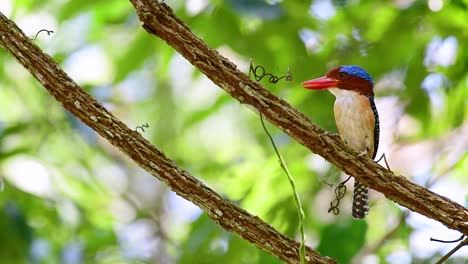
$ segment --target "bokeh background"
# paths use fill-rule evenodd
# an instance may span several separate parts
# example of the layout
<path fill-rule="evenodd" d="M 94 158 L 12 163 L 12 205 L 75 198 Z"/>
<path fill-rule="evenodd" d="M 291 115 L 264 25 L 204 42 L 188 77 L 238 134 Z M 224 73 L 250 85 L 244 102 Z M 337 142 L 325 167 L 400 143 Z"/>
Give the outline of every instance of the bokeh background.
<path fill-rule="evenodd" d="M 271 84 L 262 80 L 263 85 L 308 115 L 316 124 L 336 133 L 332 110 L 334 97 L 327 92 L 312 92 L 301 88 L 301 81 L 321 76 L 330 68 L 342 64 L 355 64 L 364 67 L 375 79 L 376 103 L 381 117 L 381 142 L 378 156 L 385 153 L 392 170 L 466 206 L 468 189 L 468 51 L 468 0 L 330 1 L 188 0 L 184 1 L 166 1 L 197 35 L 247 73 L 250 59 L 279 77 L 291 70 L 294 80 Z M 180 198 L 63 109 L 10 55 L 0 50 L 0 175 L 4 178 L 0 201 L 0 263 L 281 263 L 274 258 L 216 225 L 194 205 Z M 50 36 L 42 31 L 34 42 L 54 58 L 76 82 L 131 127 L 149 124 L 141 133 L 178 164 L 221 194 L 289 236 L 298 238 L 298 221 L 290 187 L 256 114 L 227 95 L 162 41 L 144 32 L 130 1 L 60 0 L 0 0 L 0 12 L 14 20 L 31 39 L 42 29 L 54 30 Z M 342 200 L 338 217 L 327 212 L 336 185 L 346 176 L 321 158 L 313 154 L 273 126 L 267 125 L 297 182 L 299 192 L 306 214 L 307 243 L 322 254 L 338 259 L 340 263 L 433 263 L 456 245 L 428 241 L 431 237 L 448 240 L 458 238 L 460 234 L 418 214 L 411 213 L 375 192 L 371 194 L 371 211 L 365 221 L 354 221 L 350 215 L 350 191 Z M 463 248 L 446 263 L 467 263 L 468 248 Z"/>

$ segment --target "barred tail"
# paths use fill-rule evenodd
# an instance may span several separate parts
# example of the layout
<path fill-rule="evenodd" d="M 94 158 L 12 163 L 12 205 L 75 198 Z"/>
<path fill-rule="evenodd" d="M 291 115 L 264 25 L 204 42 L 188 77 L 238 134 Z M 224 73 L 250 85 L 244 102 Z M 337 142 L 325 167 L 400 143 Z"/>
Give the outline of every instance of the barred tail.
<path fill-rule="evenodd" d="M 355 181 L 354 186 L 353 200 L 352 209 L 352 214 L 353 218 L 358 219 L 362 219 L 365 217 L 369 210 L 369 203 L 368 192 L 369 192 L 368 188 L 357 181 Z"/>

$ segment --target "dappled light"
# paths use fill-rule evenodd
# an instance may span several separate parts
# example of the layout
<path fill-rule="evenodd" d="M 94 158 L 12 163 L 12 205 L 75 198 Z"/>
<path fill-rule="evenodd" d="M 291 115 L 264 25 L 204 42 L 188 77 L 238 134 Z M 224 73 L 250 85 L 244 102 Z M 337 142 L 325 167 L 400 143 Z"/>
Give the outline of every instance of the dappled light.
<path fill-rule="evenodd" d="M 261 75 L 250 76 L 276 96 L 286 101 L 330 133 L 338 133 L 333 112 L 334 97 L 329 92 L 304 90 L 300 83 L 323 76 L 328 70 L 340 65 L 358 65 L 366 69 L 374 81 L 375 104 L 380 118 L 380 142 L 375 160 L 384 154 L 392 172 L 466 207 L 468 203 L 468 91 L 467 36 L 468 6 L 467 1 L 444 1 L 440 0 L 350 1 L 313 0 L 309 1 L 242 1 L 189 0 L 165 2 L 193 33 L 248 75 L 249 63 L 261 67 Z M 117 148 L 57 102 L 11 54 L 2 48 L 0 54 L 0 234 L 6 243 L 0 249 L 0 263 L 130 263 L 282 263 L 276 257 L 235 234 L 231 226 L 220 224 L 228 212 L 221 208 L 213 213 L 220 218 L 214 221 L 205 208 L 183 199 L 150 173 L 147 167 L 140 167 L 121 150 L 129 145 L 122 144 Z M 131 129 L 160 150 L 180 168 L 185 170 L 227 200 L 263 220 L 284 235 L 300 241 L 299 218 L 291 187 L 259 118 L 258 112 L 273 112 L 275 107 L 259 99 L 265 106 L 262 111 L 244 97 L 234 99 L 228 87 L 219 87 L 215 78 L 209 78 L 193 65 L 164 41 L 145 31 L 131 1 L 25 0 L 0 0 L 0 12 L 16 23 L 37 46 L 52 57 L 71 79 Z M 304 225 L 307 246 L 339 263 L 435 263 L 458 244 L 434 242 L 429 239 L 452 240 L 462 236 L 460 232 L 396 203 L 370 186 L 370 210 L 364 221 L 351 218 L 353 178 L 345 184 L 347 191 L 338 201 L 338 212 L 329 208 L 336 195 L 336 189 L 348 176 L 322 156 L 312 153 L 287 132 L 288 128 L 265 123 L 295 182 L 296 190 L 305 214 Z M 468 247 L 462 247 L 446 263 L 463 263 L 468 257 Z M 68 97 L 68 102 L 80 110 L 81 102 Z M 189 54 L 202 59 L 197 49 L 189 48 Z M 228 79 L 232 73 L 220 68 L 216 70 Z M 108 121 L 89 116 L 95 123 Z M 194 41 L 186 39 L 185 46 L 194 45 Z M 107 130 L 111 138 L 121 136 Z"/>

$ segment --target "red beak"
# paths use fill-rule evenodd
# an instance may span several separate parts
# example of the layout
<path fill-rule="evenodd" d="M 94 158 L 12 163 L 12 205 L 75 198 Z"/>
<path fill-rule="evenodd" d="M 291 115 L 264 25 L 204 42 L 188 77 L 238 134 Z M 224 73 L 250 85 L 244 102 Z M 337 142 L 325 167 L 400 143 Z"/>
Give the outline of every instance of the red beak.
<path fill-rule="evenodd" d="M 319 78 L 303 82 L 302 84 L 304 88 L 308 89 L 319 90 L 327 89 L 329 88 L 336 87 L 338 80 L 326 77 L 321 77 Z"/>

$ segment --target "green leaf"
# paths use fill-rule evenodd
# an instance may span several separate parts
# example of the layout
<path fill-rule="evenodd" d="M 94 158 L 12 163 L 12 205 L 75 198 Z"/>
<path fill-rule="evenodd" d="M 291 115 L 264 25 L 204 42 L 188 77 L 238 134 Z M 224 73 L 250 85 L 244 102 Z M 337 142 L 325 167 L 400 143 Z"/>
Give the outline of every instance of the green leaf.
<path fill-rule="evenodd" d="M 321 230 L 320 235 L 321 239 L 317 251 L 324 255 L 338 259 L 338 263 L 350 263 L 351 258 L 356 255 L 364 244 L 365 240 L 367 225 L 366 221 L 348 219 L 350 220 L 340 223 L 336 223 L 327 225 Z"/>

